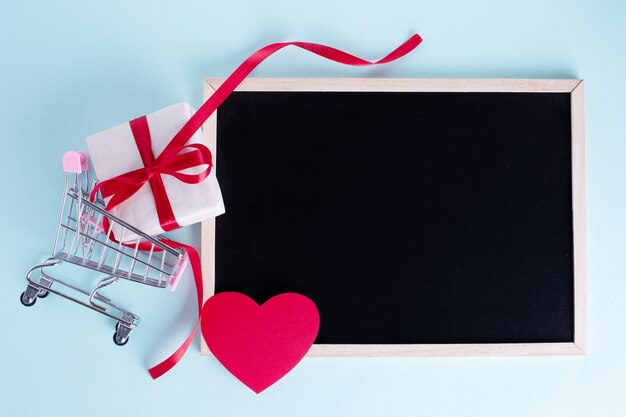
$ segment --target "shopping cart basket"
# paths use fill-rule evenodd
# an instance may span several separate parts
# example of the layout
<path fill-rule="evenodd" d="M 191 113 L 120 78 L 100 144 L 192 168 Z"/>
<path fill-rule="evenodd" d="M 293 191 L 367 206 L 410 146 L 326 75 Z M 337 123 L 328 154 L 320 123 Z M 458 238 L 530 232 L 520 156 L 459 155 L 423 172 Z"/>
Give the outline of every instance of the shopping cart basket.
<path fill-rule="evenodd" d="M 64 195 L 61 206 L 55 239 L 51 257 L 29 269 L 26 275 L 28 286 L 21 296 L 21 303 L 26 306 L 32 306 L 38 298 L 44 298 L 51 292 L 112 318 L 117 322 L 113 340 L 119 346 L 127 343 L 130 333 L 139 323 L 138 316 L 116 305 L 108 298 L 99 293 L 104 287 L 116 283 L 120 278 L 160 288 L 175 287 L 188 262 L 188 257 L 184 249 L 175 249 L 144 233 L 107 212 L 102 198 L 98 195 L 92 203 L 89 198 L 90 191 L 96 183 L 90 183 L 88 158 L 83 152 L 66 152 L 63 158 L 65 177 Z M 49 274 L 47 269 L 65 262 L 106 274 L 92 289 L 86 290 Z"/>

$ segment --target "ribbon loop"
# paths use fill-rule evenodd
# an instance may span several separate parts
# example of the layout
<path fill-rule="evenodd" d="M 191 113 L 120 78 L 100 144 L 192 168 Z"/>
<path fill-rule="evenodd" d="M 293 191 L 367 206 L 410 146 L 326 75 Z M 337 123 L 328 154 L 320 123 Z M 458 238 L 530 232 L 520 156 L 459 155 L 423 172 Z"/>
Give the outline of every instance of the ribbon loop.
<path fill-rule="evenodd" d="M 154 198 L 160 225 L 164 231 L 170 231 L 180 227 L 176 220 L 163 182 L 162 175 L 170 175 L 187 184 L 196 184 L 207 178 L 212 169 L 212 155 L 209 149 L 201 144 L 188 144 L 182 147 L 167 147 L 156 159 L 152 153 L 150 132 L 146 115 L 129 122 L 137 148 L 141 157 L 144 167 L 101 182 L 94 188 L 94 192 L 100 190 L 105 198 L 112 197 L 105 209 L 110 210 L 132 197 L 145 183 L 149 183 Z M 202 166 L 207 166 L 199 174 L 184 174 L 179 171 Z M 186 152 L 181 152 L 187 148 L 191 149 Z"/>

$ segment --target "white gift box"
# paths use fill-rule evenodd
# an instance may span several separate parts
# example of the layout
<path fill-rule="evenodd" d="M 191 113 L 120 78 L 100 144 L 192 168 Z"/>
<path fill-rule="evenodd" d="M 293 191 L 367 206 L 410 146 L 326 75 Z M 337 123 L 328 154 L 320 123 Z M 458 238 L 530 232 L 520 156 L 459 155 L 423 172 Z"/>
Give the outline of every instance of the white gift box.
<path fill-rule="evenodd" d="M 86 139 L 91 159 L 98 181 L 103 181 L 144 167 L 142 160 L 129 123 L 125 123 L 91 136 Z M 181 226 L 189 225 L 222 214 L 225 210 L 218 182 L 213 168 L 209 176 L 198 184 L 187 184 L 169 175 L 162 175 L 165 190 L 177 222 Z M 133 196 L 110 210 L 112 214 L 147 234 L 153 236 L 164 232 L 160 224 L 152 191 L 149 183 L 145 183 Z M 152 152 L 156 158 L 195 111 L 188 103 L 177 103 L 146 116 L 150 132 Z M 200 131 L 196 131 L 187 144 L 199 143 L 207 145 Z M 207 165 L 182 170 L 182 174 L 199 174 Z M 138 236 L 126 233 L 123 238 L 124 242 L 134 241 Z M 120 230 L 113 226 L 113 232 L 117 238 L 121 239 Z"/>

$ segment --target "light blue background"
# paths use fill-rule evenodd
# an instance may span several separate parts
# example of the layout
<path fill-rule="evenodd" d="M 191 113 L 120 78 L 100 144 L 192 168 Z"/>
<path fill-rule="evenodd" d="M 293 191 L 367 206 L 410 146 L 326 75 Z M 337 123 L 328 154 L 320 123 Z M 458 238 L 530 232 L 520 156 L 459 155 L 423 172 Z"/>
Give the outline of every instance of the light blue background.
<path fill-rule="evenodd" d="M 319 0 L 209 1 L 3 1 L 0 10 L 0 170 L 2 270 L 0 296 L 0 416 L 273 416 L 550 416 L 626 416 L 626 253 L 626 140 L 626 2 L 618 0 L 504 1 Z M 62 188 L 60 157 L 66 149 L 85 149 L 85 136 L 179 101 L 200 105 L 202 78 L 227 75 L 254 49 L 274 41 L 303 40 L 330 44 L 372 59 L 382 56 L 416 30 L 425 40 L 418 50 L 400 62 L 374 69 L 343 67 L 294 49 L 280 52 L 257 71 L 256 76 L 419 77 L 566 77 L 586 79 L 589 293 L 589 354 L 585 357 L 503 358 L 329 359 L 306 359 L 279 383 L 257 396 L 232 377 L 213 359 L 201 358 L 197 342 L 176 369 L 153 383 L 145 368 L 172 351 L 190 330 L 195 312 L 189 276 L 175 294 L 125 282 L 109 293 L 144 319 L 124 349 L 112 344 L 112 322 L 53 295 L 27 310 L 17 300 L 25 286 L 24 271 L 45 256 L 51 245 Z M 180 238 L 198 244 L 199 227 L 177 233 Z"/>

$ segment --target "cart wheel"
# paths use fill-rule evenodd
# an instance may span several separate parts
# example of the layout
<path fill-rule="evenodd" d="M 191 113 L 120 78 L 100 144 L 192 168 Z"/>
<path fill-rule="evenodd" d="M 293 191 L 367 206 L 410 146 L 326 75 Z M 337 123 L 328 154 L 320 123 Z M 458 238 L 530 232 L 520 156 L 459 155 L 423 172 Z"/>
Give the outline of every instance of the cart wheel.
<path fill-rule="evenodd" d="M 23 292 L 20 297 L 20 300 L 23 305 L 29 307 L 35 304 L 37 297 L 30 297 L 25 293 L 27 292 Z"/>
<path fill-rule="evenodd" d="M 45 298 L 49 295 L 49 291 L 45 290 L 40 290 L 40 291 L 37 296 L 39 298 Z"/>
<path fill-rule="evenodd" d="M 129 338 L 129 336 L 124 336 L 126 337 L 121 336 L 118 331 L 116 331 L 113 336 L 113 340 L 115 344 L 119 346 L 123 346 L 128 342 Z"/>

